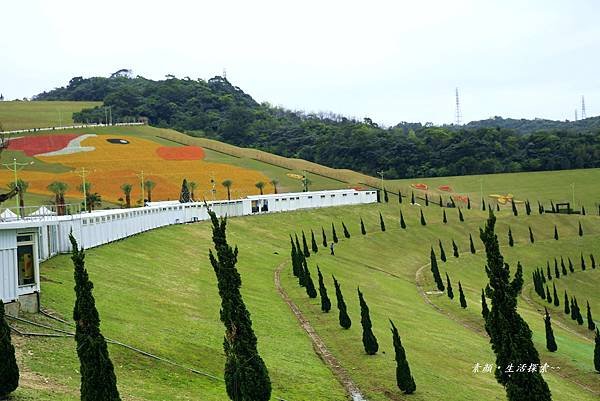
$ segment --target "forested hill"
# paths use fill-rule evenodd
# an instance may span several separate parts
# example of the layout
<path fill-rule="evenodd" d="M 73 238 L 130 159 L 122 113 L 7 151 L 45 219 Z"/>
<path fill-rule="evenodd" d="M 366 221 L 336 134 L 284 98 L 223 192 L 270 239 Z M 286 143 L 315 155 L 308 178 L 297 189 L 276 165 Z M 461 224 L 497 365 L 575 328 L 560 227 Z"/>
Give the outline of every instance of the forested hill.
<path fill-rule="evenodd" d="M 482 128 L 495 128 L 510 129 L 522 134 L 526 134 L 541 131 L 554 131 L 559 130 L 564 131 L 587 132 L 597 132 L 600 128 L 600 117 L 592 117 L 581 120 L 573 121 L 562 121 L 543 119 L 538 118 L 534 119 L 520 119 L 504 118 L 498 116 L 489 119 L 473 121 L 459 128 L 471 128 L 475 129 Z M 448 126 L 448 128 L 454 128 L 454 126 Z"/>
<path fill-rule="evenodd" d="M 109 77 L 73 78 L 67 86 L 37 95 L 34 100 L 100 100 L 110 107 L 114 122 L 145 116 L 153 126 L 170 127 L 195 136 L 204 136 L 241 146 L 257 148 L 287 157 L 298 157 L 336 168 L 348 168 L 372 175 L 383 169 L 387 178 L 459 175 L 486 173 L 600 167 L 600 128 L 579 129 L 547 126 L 524 133 L 508 128 L 518 128 L 499 123 L 491 126 L 442 127 L 424 126 L 420 124 L 401 123 L 393 127 L 381 127 L 367 118 L 359 121 L 330 113 L 308 114 L 257 103 L 251 97 L 222 77 L 215 77 L 207 81 L 169 76 L 163 80 L 155 81 L 139 77 L 131 77 L 128 70 L 120 70 Z M 74 121 L 103 121 L 106 115 L 103 106 L 74 113 Z"/>

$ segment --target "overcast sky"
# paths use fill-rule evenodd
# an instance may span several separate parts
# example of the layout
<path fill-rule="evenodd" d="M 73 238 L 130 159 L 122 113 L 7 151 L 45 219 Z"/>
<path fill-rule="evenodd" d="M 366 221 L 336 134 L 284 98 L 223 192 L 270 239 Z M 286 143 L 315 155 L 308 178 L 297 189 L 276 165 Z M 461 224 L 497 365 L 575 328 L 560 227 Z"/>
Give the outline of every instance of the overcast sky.
<path fill-rule="evenodd" d="M 63 0 L 43 1 L 2 1 L 0 31 L 0 92 L 8 99 L 28 97 L 42 91 L 65 85 L 72 76 L 106 76 L 122 68 L 131 68 L 134 74 L 158 80 L 167 75 L 208 79 L 226 69 L 228 79 L 259 101 L 307 111 L 330 111 L 359 118 L 367 117 L 389 126 L 400 121 L 453 123 L 455 110 L 454 90 L 458 86 L 464 122 L 497 115 L 518 118 L 574 119 L 574 109 L 581 109 L 581 95 L 585 95 L 587 116 L 600 114 L 600 2 L 592 0 L 498 1 L 347 1 L 199 1 Z"/>

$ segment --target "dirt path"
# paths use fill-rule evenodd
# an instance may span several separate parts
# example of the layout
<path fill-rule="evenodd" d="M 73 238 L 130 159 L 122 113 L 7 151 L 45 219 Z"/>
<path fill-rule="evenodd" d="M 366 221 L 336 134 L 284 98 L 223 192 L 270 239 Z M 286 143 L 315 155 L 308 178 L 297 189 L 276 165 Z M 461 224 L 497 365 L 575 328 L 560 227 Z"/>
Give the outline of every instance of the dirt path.
<path fill-rule="evenodd" d="M 366 401 L 356 384 L 353 382 L 348 373 L 334 355 L 329 351 L 324 342 L 316 332 L 308 320 L 304 316 L 296 304 L 291 299 L 281 285 L 280 274 L 288 261 L 285 261 L 276 268 L 274 275 L 274 280 L 277 291 L 289 307 L 298 320 L 301 326 L 309 336 L 313 345 L 314 350 L 330 369 L 345 389 L 353 401 Z"/>
<path fill-rule="evenodd" d="M 436 310 L 453 321 L 478 334 L 487 338 L 487 333 L 479 327 L 472 326 L 462 321 L 433 303 L 424 290 L 422 284 L 422 273 L 424 269 L 430 266 L 429 262 L 418 269 L 415 274 L 415 283 L 420 294 L 427 304 L 428 304 Z M 595 395 L 600 395 L 600 393 L 594 389 L 587 386 L 586 385 L 575 380 L 565 372 L 557 371 L 555 373 L 563 379 L 568 381 Z M 555 320 L 554 322 L 562 328 L 578 336 L 589 340 L 588 338 L 565 327 Z M 522 294 L 526 302 L 532 305 L 535 310 L 535 305 Z"/>

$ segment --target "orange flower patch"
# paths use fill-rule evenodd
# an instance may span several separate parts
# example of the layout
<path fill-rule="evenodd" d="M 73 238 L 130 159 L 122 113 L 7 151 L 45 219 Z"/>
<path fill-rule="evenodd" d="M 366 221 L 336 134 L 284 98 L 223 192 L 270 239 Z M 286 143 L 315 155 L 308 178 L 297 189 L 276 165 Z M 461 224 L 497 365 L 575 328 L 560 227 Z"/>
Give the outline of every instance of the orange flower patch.
<path fill-rule="evenodd" d="M 437 188 L 441 191 L 449 192 L 452 192 L 452 188 L 448 185 L 442 185 Z"/>
<path fill-rule="evenodd" d="M 161 158 L 165 160 L 200 160 L 204 158 L 204 150 L 200 147 L 194 146 L 168 147 L 164 146 L 160 147 L 156 150 L 157 155 Z"/>

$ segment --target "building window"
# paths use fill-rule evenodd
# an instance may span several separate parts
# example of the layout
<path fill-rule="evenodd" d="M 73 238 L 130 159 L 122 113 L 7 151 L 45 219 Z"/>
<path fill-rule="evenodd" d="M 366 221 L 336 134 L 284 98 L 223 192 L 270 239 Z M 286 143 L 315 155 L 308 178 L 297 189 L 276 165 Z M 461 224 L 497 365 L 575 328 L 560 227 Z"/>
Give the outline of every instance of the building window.
<path fill-rule="evenodd" d="M 29 235 L 17 235 L 17 252 L 18 274 L 18 282 L 19 286 L 35 285 L 35 265 L 34 240 L 33 235 L 27 234 Z"/>

